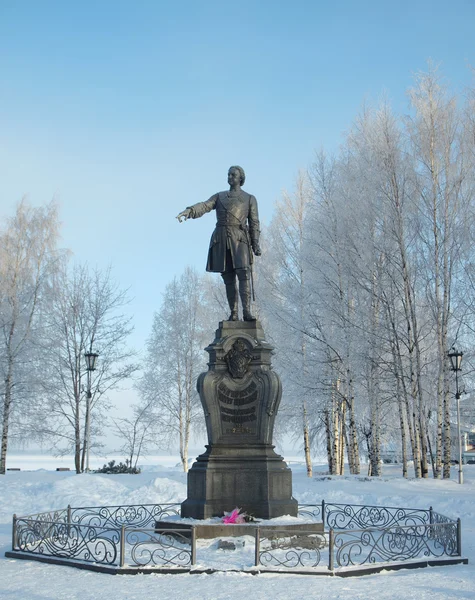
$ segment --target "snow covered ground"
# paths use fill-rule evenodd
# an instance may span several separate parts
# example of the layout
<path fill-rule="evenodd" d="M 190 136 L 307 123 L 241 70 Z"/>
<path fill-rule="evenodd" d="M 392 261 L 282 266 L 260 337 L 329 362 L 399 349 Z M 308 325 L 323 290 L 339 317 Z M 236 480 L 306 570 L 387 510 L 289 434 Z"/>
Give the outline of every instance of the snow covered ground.
<path fill-rule="evenodd" d="M 458 486 L 456 466 L 449 481 L 402 479 L 399 466 L 385 465 L 382 478 L 371 479 L 361 476 L 327 477 L 325 465 L 315 465 L 313 479 L 306 478 L 304 465 L 293 457 L 286 457 L 293 471 L 294 495 L 300 503 L 333 502 L 424 508 L 431 506 L 439 513 L 462 520 L 462 554 L 470 560 L 469 564 L 425 569 L 388 572 L 348 579 L 275 574 L 251 575 L 231 572 L 208 575 L 159 575 L 113 576 L 34 562 L 6 559 L 3 553 L 11 548 L 11 514 L 24 515 L 73 505 L 84 506 L 178 502 L 186 498 L 186 477 L 177 465 L 177 457 L 148 457 L 141 475 L 76 475 L 72 472 L 55 472 L 56 467 L 72 466 L 71 461 L 22 454 L 9 461 L 9 467 L 21 467 L 21 472 L 11 471 L 0 479 L 0 600 L 131 600 L 149 598 L 195 600 L 242 600 L 252 596 L 252 600 L 311 599 L 419 599 L 424 600 L 475 599 L 475 465 L 464 466 L 465 484 Z M 92 466 L 102 466 L 106 460 L 100 460 Z"/>

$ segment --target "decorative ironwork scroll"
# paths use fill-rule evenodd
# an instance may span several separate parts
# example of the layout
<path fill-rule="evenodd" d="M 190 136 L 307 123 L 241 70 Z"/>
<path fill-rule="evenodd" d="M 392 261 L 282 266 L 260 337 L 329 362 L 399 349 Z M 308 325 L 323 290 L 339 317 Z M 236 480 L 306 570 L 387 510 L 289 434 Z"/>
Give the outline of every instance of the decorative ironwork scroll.
<path fill-rule="evenodd" d="M 66 522 L 68 518 L 68 509 L 58 509 L 56 510 L 17 517 L 19 519 L 26 519 L 34 521 L 39 521 L 52 523 L 53 522 L 57 523 L 62 522 Z"/>
<path fill-rule="evenodd" d="M 433 526 L 431 529 L 430 534 L 434 540 L 444 545 L 450 545 L 451 541 L 450 540 L 452 536 L 451 529 L 447 531 L 446 525 L 452 525 L 454 521 L 448 517 L 436 512 L 431 509 L 431 523 Z M 458 555 L 458 544 L 454 551 L 454 555 Z M 448 541 L 447 536 L 449 536 L 449 540 Z"/>
<path fill-rule="evenodd" d="M 430 510 L 378 506 L 360 505 L 352 505 L 325 503 L 325 524 L 330 528 L 341 530 L 378 527 L 381 528 L 387 528 L 394 525 L 405 526 L 413 526 L 427 524 L 430 522 Z"/>
<path fill-rule="evenodd" d="M 132 530 L 127 529 L 125 538 L 128 558 L 133 566 L 158 566 L 189 567 L 192 563 L 192 544 L 191 540 L 178 530 L 162 532 L 150 531 L 136 529 Z"/>
<path fill-rule="evenodd" d="M 173 503 L 175 504 L 149 505 L 106 506 L 104 507 L 91 507 L 71 508 L 71 522 L 80 525 L 103 526 L 120 527 L 124 526 L 141 527 L 146 528 L 156 523 L 154 522 L 172 516 L 180 516 L 180 503 Z"/>
<path fill-rule="evenodd" d="M 440 524 L 453 523 L 455 519 L 453 519 L 431 510 L 431 515 L 430 520 L 431 524 Z"/>
<path fill-rule="evenodd" d="M 256 566 L 280 567 L 291 568 L 301 567 L 308 568 L 317 567 L 321 561 L 321 551 L 327 545 L 326 534 L 316 534 L 313 532 L 299 532 L 298 535 L 289 535 L 289 531 L 274 531 L 270 537 L 260 534 L 258 558 Z"/>
<path fill-rule="evenodd" d="M 407 561 L 411 559 L 448 556 L 457 556 L 457 526 L 456 522 L 440 525 L 422 525 L 358 530 L 334 531 L 334 546 L 336 550 L 335 558 L 337 567 L 370 564 L 381 562 Z M 440 530 L 435 538 L 431 529 L 435 528 L 444 528 L 444 534 Z"/>
<path fill-rule="evenodd" d="M 322 504 L 317 505 L 307 504 L 298 504 L 298 517 L 308 517 L 317 521 L 322 521 Z"/>
<path fill-rule="evenodd" d="M 18 550 L 29 553 L 104 564 L 113 565 L 117 563 L 117 550 L 120 539 L 120 530 L 98 527 L 74 525 L 63 522 L 50 522 L 20 518 L 16 520 L 16 542 Z"/>

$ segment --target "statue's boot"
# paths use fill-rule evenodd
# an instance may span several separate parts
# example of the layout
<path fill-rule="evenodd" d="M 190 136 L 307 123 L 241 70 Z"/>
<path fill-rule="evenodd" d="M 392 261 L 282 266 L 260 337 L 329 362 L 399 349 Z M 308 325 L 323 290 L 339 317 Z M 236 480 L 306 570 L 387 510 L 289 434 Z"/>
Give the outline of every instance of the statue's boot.
<path fill-rule="evenodd" d="M 239 291 L 242 305 L 243 309 L 243 321 L 253 321 L 257 319 L 252 315 L 251 310 L 251 290 L 250 279 L 239 279 Z"/>
<path fill-rule="evenodd" d="M 226 294 L 231 313 L 228 319 L 230 321 L 238 321 L 238 302 L 237 291 L 235 282 L 231 283 L 226 283 Z"/>

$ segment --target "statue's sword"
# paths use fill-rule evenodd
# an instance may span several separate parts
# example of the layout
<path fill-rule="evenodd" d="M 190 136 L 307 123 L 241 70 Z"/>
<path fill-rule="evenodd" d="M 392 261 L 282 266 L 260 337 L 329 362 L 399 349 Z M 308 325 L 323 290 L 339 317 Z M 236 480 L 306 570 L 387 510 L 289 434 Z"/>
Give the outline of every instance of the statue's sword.
<path fill-rule="evenodd" d="M 253 258 L 251 241 L 249 231 L 246 226 L 241 226 L 244 231 L 246 235 L 249 254 L 250 275 L 251 285 L 252 300 L 255 302 L 256 301 L 255 294 L 254 280 L 253 271 Z"/>
<path fill-rule="evenodd" d="M 250 270 L 251 282 L 252 298 L 254 302 L 256 301 L 255 294 L 254 282 L 253 271 L 253 265 L 254 264 L 250 263 Z"/>

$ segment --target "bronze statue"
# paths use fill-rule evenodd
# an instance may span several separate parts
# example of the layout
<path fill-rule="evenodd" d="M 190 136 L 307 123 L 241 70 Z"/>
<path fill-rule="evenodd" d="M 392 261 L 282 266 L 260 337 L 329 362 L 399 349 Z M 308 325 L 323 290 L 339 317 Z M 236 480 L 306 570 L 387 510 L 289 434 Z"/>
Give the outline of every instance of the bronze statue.
<path fill-rule="evenodd" d="M 198 218 L 214 209 L 216 210 L 217 222 L 216 227 L 211 237 L 206 270 L 210 272 L 219 272 L 224 280 L 227 298 L 231 312 L 229 320 L 238 321 L 238 300 L 236 284 L 236 275 L 239 282 L 239 290 L 243 311 L 243 320 L 248 321 L 256 320 L 251 311 L 251 292 L 253 253 L 257 256 L 261 255 L 259 240 L 260 230 L 257 203 L 256 198 L 241 189 L 245 179 L 244 170 L 238 166 L 231 166 L 228 172 L 228 182 L 230 190 L 217 193 L 205 202 L 198 203 L 187 208 L 176 217 L 180 223 L 182 219 Z"/>

